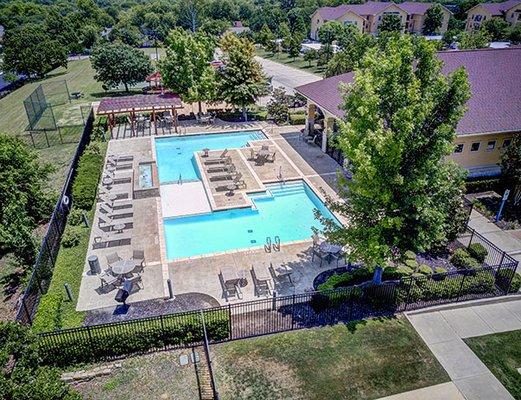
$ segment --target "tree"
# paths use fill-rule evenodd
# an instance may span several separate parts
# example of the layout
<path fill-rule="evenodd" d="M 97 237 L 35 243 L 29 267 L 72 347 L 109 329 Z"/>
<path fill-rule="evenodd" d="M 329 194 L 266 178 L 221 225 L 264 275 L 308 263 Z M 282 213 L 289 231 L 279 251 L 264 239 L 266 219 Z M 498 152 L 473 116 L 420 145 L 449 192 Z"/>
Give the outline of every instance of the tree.
<path fill-rule="evenodd" d="M 381 32 L 399 32 L 402 30 L 403 26 L 400 16 L 395 14 L 384 14 L 382 18 L 381 22 L 378 28 L 380 33 Z"/>
<path fill-rule="evenodd" d="M 281 24 L 280 25 L 278 31 L 278 38 L 282 40 L 282 45 L 283 49 L 287 49 L 289 47 L 291 39 L 291 33 L 287 24 L 285 22 Z"/>
<path fill-rule="evenodd" d="M 483 24 L 481 29 L 487 32 L 489 36 L 492 41 L 500 41 L 508 39 L 510 25 L 504 19 L 500 18 L 491 18 L 493 19 L 486 20 Z"/>
<path fill-rule="evenodd" d="M 425 17 L 423 34 L 427 35 L 433 35 L 438 33 L 442 25 L 443 21 L 443 11 L 441 5 L 435 4 L 434 6 L 430 7 L 427 11 Z"/>
<path fill-rule="evenodd" d="M 194 34 L 201 24 L 201 17 L 203 14 L 203 10 L 204 4 L 202 0 L 181 0 L 179 14 L 182 25 L 183 26 L 190 29 Z"/>
<path fill-rule="evenodd" d="M 202 101 L 211 101 L 215 99 L 215 70 L 210 64 L 213 53 L 213 47 L 211 47 L 211 42 L 207 36 L 203 34 L 193 35 L 181 29 L 174 29 L 168 36 L 165 43 L 166 51 L 166 57 L 160 61 L 160 68 L 163 79 L 164 85 L 168 88 L 179 94 L 184 102 L 198 102 L 198 113 L 201 114 L 202 110 Z"/>
<path fill-rule="evenodd" d="M 98 46 L 94 49 L 91 58 L 91 62 L 92 66 L 96 72 L 95 79 L 102 82 L 106 88 L 115 88 L 122 84 L 124 85 L 125 91 L 129 92 L 129 87 L 145 80 L 148 74 L 152 73 L 152 68 L 150 60 L 143 52 L 128 45 L 124 44 L 115 44 L 108 43 Z"/>
<path fill-rule="evenodd" d="M 458 47 L 460 50 L 475 49 L 484 48 L 488 47 L 490 41 L 490 37 L 488 33 L 484 30 L 479 30 L 471 33 L 464 31 L 460 33 Z"/>
<path fill-rule="evenodd" d="M 33 151 L 21 140 L 12 136 L 0 134 L 0 193 L 3 193 L 0 197 L 0 258 L 7 253 L 13 253 L 17 259 L 27 265 L 31 265 L 34 261 L 36 246 L 32 233 L 39 223 L 48 217 L 52 207 L 51 195 L 45 189 L 52 169 L 50 165 L 39 163 L 37 154 Z"/>
<path fill-rule="evenodd" d="M 513 44 L 517 44 L 521 43 L 521 24 L 517 23 L 519 24 L 515 24 L 510 30 L 509 35 L 509 39 Z"/>
<path fill-rule="evenodd" d="M 344 27 L 340 22 L 336 21 L 328 21 L 319 27 L 318 32 L 318 36 L 322 44 L 332 44 L 332 42 L 339 39 L 345 32 Z"/>
<path fill-rule="evenodd" d="M 43 24 L 26 24 L 19 28 L 7 31 L 3 43 L 4 56 L 3 65 L 4 69 L 11 72 L 28 76 L 33 76 L 42 77 L 53 69 L 60 66 L 67 67 L 67 55 L 66 50 L 60 42 L 50 37 L 44 30 Z"/>
<path fill-rule="evenodd" d="M 275 88 L 273 91 L 272 96 L 267 105 L 268 116 L 278 123 L 287 123 L 289 116 L 289 106 L 288 97 L 284 89 L 280 88 Z"/>
<path fill-rule="evenodd" d="M 109 34 L 109 40 L 112 42 L 118 41 L 129 46 L 136 47 L 140 46 L 143 42 L 143 38 L 141 34 L 137 28 L 133 26 L 128 23 L 121 22 L 112 29 Z"/>
<path fill-rule="evenodd" d="M 267 24 L 264 24 L 261 29 L 257 35 L 257 39 L 258 43 L 267 48 L 270 44 L 275 38 L 274 34 L 272 32 L 268 26 Z"/>
<path fill-rule="evenodd" d="M 332 45 L 328 44 L 326 44 L 322 46 L 318 52 L 317 65 L 326 65 L 332 59 L 333 55 L 334 54 Z"/>
<path fill-rule="evenodd" d="M 311 50 L 306 51 L 303 56 L 304 60 L 308 62 L 308 66 L 311 67 L 312 62 L 316 60 L 317 60 L 318 52 L 315 50 L 311 49 Z"/>
<path fill-rule="evenodd" d="M 289 44 L 288 52 L 289 56 L 293 58 L 294 59 L 300 55 L 301 45 L 301 41 L 302 41 L 300 37 L 296 35 L 292 35 Z"/>
<path fill-rule="evenodd" d="M 508 201 L 512 201 L 513 205 L 516 206 L 521 203 L 521 135 L 514 136 L 509 146 L 505 148 L 502 154 L 501 161 L 502 174 L 501 178 L 507 188 L 513 191 Z"/>
<path fill-rule="evenodd" d="M 253 43 L 245 39 L 239 39 L 238 45 L 224 52 L 223 60 L 225 65 L 219 72 L 218 76 L 219 88 L 219 92 L 223 100 L 241 108 L 244 120 L 247 121 L 247 107 L 255 102 L 258 97 L 266 93 L 267 85 L 267 80 L 263 73 L 261 65 L 254 59 L 255 51 Z"/>
<path fill-rule="evenodd" d="M 341 46 L 341 50 L 332 56 L 331 60 L 327 63 L 327 67 L 325 73 L 327 77 L 349 72 L 356 68 L 359 64 L 367 50 L 377 45 L 379 41 L 385 40 L 385 35 L 383 34 L 379 35 L 377 40 L 374 36 L 361 33 L 353 26 L 348 26 L 344 34 L 338 42 Z"/>
<path fill-rule="evenodd" d="M 461 198 L 464 186 L 462 168 L 444 159 L 451 151 L 457 123 L 463 115 L 470 92 L 465 71 L 461 68 L 446 77 L 441 72 L 442 65 L 433 45 L 424 40 L 415 43 L 410 36 L 393 36 L 382 47 L 369 49 L 359 68 L 355 70 L 354 80 L 350 87 L 342 87 L 344 101 L 342 106 L 346 116 L 340 124 L 337 145 L 349 162 L 352 179 L 340 178 L 339 183 L 344 202 L 331 202 L 331 208 L 348 218 L 349 225 L 340 227 L 325 219 L 326 233 L 332 241 L 348 245 L 353 260 L 361 260 L 369 268 L 382 267 L 395 256 L 407 250 L 425 251 L 453 240 L 465 218 L 461 208 Z"/>

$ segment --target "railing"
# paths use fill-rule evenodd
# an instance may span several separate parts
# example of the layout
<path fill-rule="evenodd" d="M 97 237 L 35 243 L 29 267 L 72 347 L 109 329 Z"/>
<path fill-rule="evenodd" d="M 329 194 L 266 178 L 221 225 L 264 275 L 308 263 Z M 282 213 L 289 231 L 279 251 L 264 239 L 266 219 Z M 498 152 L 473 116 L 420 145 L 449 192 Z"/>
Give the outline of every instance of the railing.
<path fill-rule="evenodd" d="M 25 324 L 31 324 L 42 294 L 46 293 L 48 289 L 60 245 L 61 236 L 63 233 L 70 208 L 72 185 L 79 159 L 88 143 L 93 126 L 94 116 L 92 109 L 88 117 L 75 154 L 72 160 L 67 177 L 57 202 L 50 219 L 46 234 L 43 240 L 27 286 L 20 300 L 20 304 L 16 316 L 16 320 Z"/>

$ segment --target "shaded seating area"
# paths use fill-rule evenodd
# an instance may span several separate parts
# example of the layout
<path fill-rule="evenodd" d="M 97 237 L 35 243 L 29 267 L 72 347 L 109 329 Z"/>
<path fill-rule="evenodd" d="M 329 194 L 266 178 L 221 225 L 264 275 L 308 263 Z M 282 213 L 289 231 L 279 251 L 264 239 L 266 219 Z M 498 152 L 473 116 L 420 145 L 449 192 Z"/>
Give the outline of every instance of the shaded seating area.
<path fill-rule="evenodd" d="M 267 162 L 274 163 L 276 158 L 276 151 L 270 149 L 268 145 L 262 145 L 260 149 L 256 150 L 252 147 L 250 150 L 250 155 L 249 160 L 254 161 L 256 165 L 263 165 Z"/>
<path fill-rule="evenodd" d="M 316 256 L 320 261 L 320 267 L 322 267 L 323 261 L 330 263 L 334 260 L 336 260 L 336 266 L 339 267 L 339 262 L 342 258 L 347 265 L 347 253 L 344 247 L 340 245 L 328 242 L 325 237 L 321 236 L 317 234 L 313 234 L 312 237 L 313 242 L 312 249 L 312 261 L 314 261 Z"/>
<path fill-rule="evenodd" d="M 107 115 L 108 125 L 112 138 L 114 129 L 117 124 L 119 116 L 126 115 L 126 121 L 130 127 L 130 137 L 144 135 L 147 130 L 155 135 L 159 134 L 157 129 L 168 128 L 173 129 L 177 134 L 178 130 L 178 110 L 183 108 L 181 100 L 177 94 L 171 93 L 161 93 L 157 94 L 153 94 L 126 96 L 111 98 L 105 98 L 101 101 L 97 111 L 98 115 Z"/>
<path fill-rule="evenodd" d="M 129 295 L 143 289 L 142 277 L 141 275 L 144 269 L 145 263 L 145 256 L 143 250 L 134 250 L 132 258 L 128 259 L 124 259 L 116 252 L 110 253 L 106 255 L 106 268 L 100 274 L 100 285 L 96 292 L 101 293 L 107 293 L 119 288 L 117 296 L 123 297 L 123 303 Z M 122 290 L 128 294 L 123 296 L 120 292 Z"/>

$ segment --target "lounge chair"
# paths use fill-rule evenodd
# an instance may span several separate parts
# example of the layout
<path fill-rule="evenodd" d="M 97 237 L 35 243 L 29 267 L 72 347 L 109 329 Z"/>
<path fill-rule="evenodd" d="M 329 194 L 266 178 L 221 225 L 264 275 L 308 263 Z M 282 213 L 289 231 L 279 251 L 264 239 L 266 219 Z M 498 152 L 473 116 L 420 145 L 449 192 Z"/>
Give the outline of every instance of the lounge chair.
<path fill-rule="evenodd" d="M 223 164 L 217 165 L 212 166 L 207 169 L 207 173 L 213 173 L 226 171 L 228 172 L 233 171 L 235 170 L 235 166 L 236 165 L 232 164 L 231 160 L 229 160 Z"/>
<path fill-rule="evenodd" d="M 107 163 L 114 164 L 116 164 L 120 162 L 126 162 L 133 161 L 133 156 L 129 155 L 124 156 L 108 155 L 107 158 Z"/>
<path fill-rule="evenodd" d="M 234 190 L 243 187 L 247 186 L 242 178 L 242 173 L 238 172 L 233 179 L 233 180 L 232 184 L 236 185 Z M 229 186 L 230 184 L 231 183 L 226 183 L 226 184 L 215 187 L 217 191 L 230 190 Z"/>
<path fill-rule="evenodd" d="M 135 264 L 134 272 L 139 273 L 143 272 L 143 268 L 145 263 L 145 255 L 143 250 L 133 250 L 133 253 L 132 260 L 134 260 Z"/>
<path fill-rule="evenodd" d="M 218 156 L 209 156 L 206 160 L 205 158 L 204 164 L 210 165 L 209 164 L 221 163 L 230 162 L 226 160 L 230 159 L 231 158 L 227 155 L 228 151 L 228 149 L 226 149 Z"/>
<path fill-rule="evenodd" d="M 133 216 L 133 212 L 121 213 L 116 213 L 112 210 L 107 207 L 104 207 L 107 205 L 100 205 L 99 209 L 101 213 L 107 216 L 111 220 L 115 219 L 120 220 L 118 219 L 132 218 Z"/>
<path fill-rule="evenodd" d="M 230 180 L 235 179 L 238 175 L 239 177 L 240 173 L 236 171 L 236 169 L 234 165 L 232 169 L 231 167 L 228 171 L 218 175 L 211 175 L 210 178 L 211 181 L 226 180 Z"/>
<path fill-rule="evenodd" d="M 251 274 L 253 279 L 255 290 L 255 294 L 259 296 L 263 294 L 270 296 L 273 289 L 269 271 L 264 266 L 258 265 L 254 265 L 251 270 Z"/>
<path fill-rule="evenodd" d="M 115 253 L 111 253 L 106 256 L 107 264 L 111 269 L 112 267 L 112 265 L 122 260 L 122 259 L 118 254 L 117 252 L 113 252 Z"/>

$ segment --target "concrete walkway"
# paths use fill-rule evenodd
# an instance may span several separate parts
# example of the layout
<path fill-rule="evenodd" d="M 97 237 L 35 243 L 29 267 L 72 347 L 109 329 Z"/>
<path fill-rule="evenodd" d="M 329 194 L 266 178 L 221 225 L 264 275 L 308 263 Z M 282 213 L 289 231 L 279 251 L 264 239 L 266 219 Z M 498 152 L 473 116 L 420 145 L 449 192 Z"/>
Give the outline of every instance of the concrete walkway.
<path fill-rule="evenodd" d="M 521 262 L 521 230 L 503 230 L 493 223 L 487 218 L 475 210 L 473 210 L 470 217 L 468 225 L 486 238 L 498 247 L 506 252 L 515 259 Z M 518 267 L 518 273 L 521 273 L 520 269 Z"/>
<path fill-rule="evenodd" d="M 322 77 L 314 74 L 279 63 L 263 58 L 257 56 L 256 59 L 262 66 L 266 75 L 272 78 L 272 87 L 281 87 L 285 89 L 288 94 L 292 94 L 295 87 L 305 84 L 317 81 L 322 79 Z"/>
<path fill-rule="evenodd" d="M 407 317 L 449 375 L 454 384 L 466 400 L 513 400 L 510 394 L 465 343 L 462 339 L 465 338 L 521 329 L 521 298 L 512 298 L 508 301 L 500 302 L 496 299 L 488 301 L 471 302 L 453 307 L 442 307 L 437 311 L 417 311 L 406 313 Z M 397 397 L 396 399 L 407 399 L 410 397 Z M 431 397 L 437 399 L 442 397 Z"/>
<path fill-rule="evenodd" d="M 461 393 L 453 382 L 447 382 L 440 384 L 411 391 L 380 398 L 379 400 L 453 400 L 465 400 L 465 397 Z"/>

